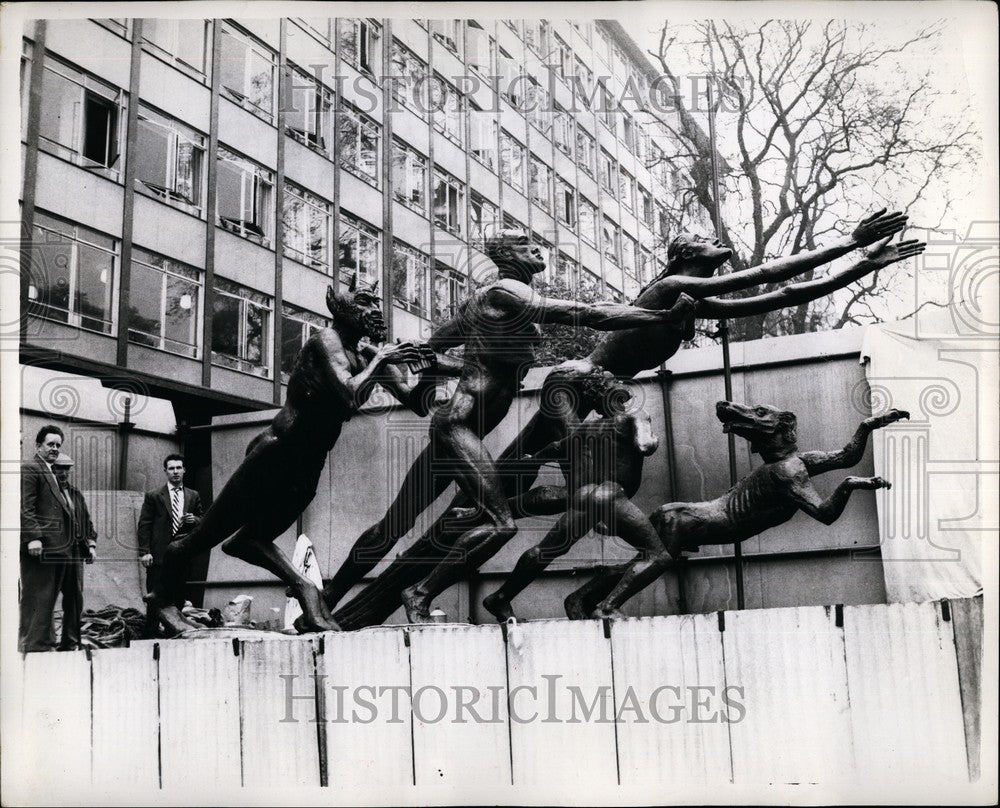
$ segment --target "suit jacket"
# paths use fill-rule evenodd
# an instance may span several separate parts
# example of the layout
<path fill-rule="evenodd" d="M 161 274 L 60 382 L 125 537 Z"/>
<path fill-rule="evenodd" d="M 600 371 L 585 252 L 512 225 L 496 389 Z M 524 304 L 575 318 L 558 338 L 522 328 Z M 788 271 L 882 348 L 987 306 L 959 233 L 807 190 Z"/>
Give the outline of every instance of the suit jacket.
<path fill-rule="evenodd" d="M 137 535 L 139 555 L 152 554 L 154 564 L 160 563 L 166 546 L 175 538 L 172 534 L 172 508 L 168 484 L 159 489 L 146 493 L 140 513 Z M 185 487 L 184 494 L 183 513 L 190 513 L 200 518 L 203 512 L 199 494 L 195 490 Z M 188 529 L 182 526 L 180 531 L 182 535 Z"/>
<path fill-rule="evenodd" d="M 70 556 L 74 550 L 75 538 L 74 513 L 60 489 L 54 475 L 41 458 L 35 456 L 21 465 L 21 547 L 24 552 L 28 543 L 34 540 L 41 540 L 43 547 L 43 555 L 48 556 Z"/>
<path fill-rule="evenodd" d="M 96 548 L 97 536 L 84 496 L 75 486 L 69 484 L 67 487 L 74 504 L 74 539 L 82 557 L 87 558 L 87 548 L 92 547 Z"/>

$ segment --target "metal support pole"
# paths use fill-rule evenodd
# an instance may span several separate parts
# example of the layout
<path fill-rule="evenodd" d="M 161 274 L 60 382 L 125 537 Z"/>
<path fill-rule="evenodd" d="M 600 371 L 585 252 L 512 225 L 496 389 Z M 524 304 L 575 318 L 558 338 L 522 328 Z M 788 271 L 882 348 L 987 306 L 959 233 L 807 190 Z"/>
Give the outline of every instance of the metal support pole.
<path fill-rule="evenodd" d="M 715 109 L 713 88 L 714 74 L 714 59 L 713 61 L 713 74 L 708 83 L 708 113 L 711 166 L 713 189 L 714 222 L 716 237 L 721 239 L 721 221 L 716 132 L 715 121 Z M 732 401 L 732 372 L 731 367 L 728 323 L 723 319 L 719 321 L 718 333 L 722 339 L 722 346 L 725 396 L 727 401 Z M 734 555 L 736 582 L 737 608 L 741 610 L 745 608 L 744 590 L 744 572 L 741 546 L 738 541 L 734 546 Z M 731 432 L 727 434 L 730 482 L 733 486 L 737 481 L 735 437 Z"/>
<path fill-rule="evenodd" d="M 667 483 L 666 502 L 676 502 L 678 497 L 676 470 L 676 462 L 671 401 L 670 391 L 672 372 L 662 367 L 657 372 L 661 385 L 661 391 L 663 411 L 665 452 L 667 465 Z M 683 615 L 689 612 L 689 606 L 687 597 L 685 556 L 681 556 L 674 563 L 673 568 L 677 577 L 678 587 L 678 612 Z"/>
<path fill-rule="evenodd" d="M 126 490 L 127 475 L 129 452 L 129 436 L 135 424 L 130 421 L 131 397 L 126 397 L 124 401 L 124 418 L 117 426 L 119 437 L 119 460 L 117 486 L 117 490 Z"/>

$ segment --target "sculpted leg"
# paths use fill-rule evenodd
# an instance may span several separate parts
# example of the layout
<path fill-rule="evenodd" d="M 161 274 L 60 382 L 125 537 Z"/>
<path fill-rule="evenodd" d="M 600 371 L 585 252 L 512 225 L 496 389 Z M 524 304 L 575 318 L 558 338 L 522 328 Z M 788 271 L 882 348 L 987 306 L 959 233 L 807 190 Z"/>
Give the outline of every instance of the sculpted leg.
<path fill-rule="evenodd" d="M 554 559 L 565 554 L 572 545 L 588 531 L 584 514 L 579 511 L 572 511 L 558 520 L 538 545 L 527 550 L 519 559 L 514 569 L 507 577 L 499 589 L 484 599 L 483 604 L 501 623 L 513 615 L 511 601 L 543 572 Z"/>
<path fill-rule="evenodd" d="M 440 495 L 451 481 L 446 474 L 433 474 L 432 446 L 428 444 L 411 466 L 395 499 L 383 518 L 362 533 L 349 552 L 347 557 L 334 576 L 324 587 L 323 599 L 330 609 L 383 558 L 402 536 L 411 529 L 422 512 Z"/>
<path fill-rule="evenodd" d="M 340 630 L 324 604 L 319 590 L 314 583 L 297 571 L 283 551 L 272 542 L 295 521 L 302 509 L 296 509 L 294 514 L 285 513 L 286 519 L 277 518 L 262 525 L 246 526 L 222 544 L 223 551 L 230 555 L 266 569 L 288 586 L 302 607 L 304 613 L 295 623 L 300 632 Z"/>
<path fill-rule="evenodd" d="M 594 576 L 589 582 L 573 592 L 565 599 L 564 606 L 569 619 L 587 619 L 591 616 L 598 603 L 605 599 L 615 586 L 629 565 L 624 564 L 613 567 L 602 567 L 595 570 Z"/>
<path fill-rule="evenodd" d="M 498 474 L 491 456 L 475 433 L 464 425 L 450 425 L 435 432 L 442 456 L 450 455 L 453 459 L 456 480 L 461 490 L 481 507 L 489 523 L 471 529 L 458 538 L 448 554 L 424 580 L 404 590 L 402 600 L 410 622 L 425 622 L 429 617 L 429 610 L 432 598 L 462 578 L 467 569 L 476 567 L 491 556 L 516 533 L 516 527 Z"/>

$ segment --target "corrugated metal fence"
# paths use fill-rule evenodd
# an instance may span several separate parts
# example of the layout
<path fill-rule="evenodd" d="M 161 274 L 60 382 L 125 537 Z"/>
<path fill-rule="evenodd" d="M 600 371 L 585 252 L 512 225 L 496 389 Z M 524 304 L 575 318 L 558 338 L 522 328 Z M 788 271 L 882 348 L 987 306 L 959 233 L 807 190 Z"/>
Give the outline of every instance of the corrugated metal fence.
<path fill-rule="evenodd" d="M 970 734 L 969 717 L 978 710 L 978 664 L 966 636 L 981 632 L 981 600 L 846 607 L 807 607 L 602 621 L 539 621 L 519 625 L 505 638 L 499 627 L 454 625 L 387 628 L 300 638 L 140 642 L 127 649 L 25 656 L 20 764 L 57 779 L 112 791 L 117 787 L 330 786 L 360 800 L 411 784 L 477 788 L 539 784 L 566 796 L 599 786 L 866 782 L 966 782 L 978 765 L 978 737 Z"/>

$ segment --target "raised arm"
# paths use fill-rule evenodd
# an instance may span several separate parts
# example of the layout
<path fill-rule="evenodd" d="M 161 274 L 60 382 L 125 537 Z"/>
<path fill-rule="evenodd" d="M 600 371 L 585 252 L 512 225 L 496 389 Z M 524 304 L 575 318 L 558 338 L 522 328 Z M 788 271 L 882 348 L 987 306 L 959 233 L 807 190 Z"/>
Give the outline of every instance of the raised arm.
<path fill-rule="evenodd" d="M 926 245 L 916 240 L 911 240 L 892 245 L 884 243 L 866 257 L 848 269 L 824 278 L 789 285 L 772 292 L 743 299 L 727 300 L 714 297 L 705 298 L 698 303 L 697 316 L 704 318 L 726 318 L 755 315 L 808 302 L 831 293 L 868 274 L 898 261 L 920 254 Z"/>
<path fill-rule="evenodd" d="M 324 384 L 338 396 L 344 405 L 353 410 L 360 408 L 367 400 L 375 385 L 386 380 L 385 366 L 396 364 L 417 364 L 423 360 L 419 349 L 410 342 L 386 344 L 374 350 L 362 371 L 353 374 L 349 360 L 338 335 L 332 329 L 321 333 L 307 343 L 307 349 L 319 351 L 315 365 L 323 377 Z"/>
<path fill-rule="evenodd" d="M 523 319 L 531 322 L 582 326 L 599 330 L 610 331 L 679 321 L 693 310 L 693 301 L 685 297 L 684 305 L 676 305 L 668 310 L 651 310 L 615 303 L 601 303 L 589 304 L 581 302 L 542 297 L 523 284 L 500 281 L 488 293 L 488 304 L 504 313 L 511 319 Z"/>
<path fill-rule="evenodd" d="M 851 440 L 841 449 L 833 452 L 813 451 L 798 454 L 811 475 L 823 473 L 831 470 L 851 468 L 860 461 L 868 442 L 869 437 L 873 431 L 903 419 L 909 419 L 909 412 L 895 409 L 891 409 L 884 414 L 867 418 L 860 424 Z"/>
<path fill-rule="evenodd" d="M 449 356 L 436 354 L 427 344 L 416 344 L 415 347 L 420 358 L 417 363 L 409 365 L 410 375 L 404 372 L 400 364 L 384 364 L 378 382 L 403 404 L 419 416 L 427 416 L 434 398 L 434 390 L 438 378 L 461 375 L 463 363 Z M 367 345 L 360 348 L 360 354 L 371 363 L 378 354 L 378 349 Z"/>
<path fill-rule="evenodd" d="M 837 240 L 828 246 L 809 251 L 803 251 L 738 272 L 707 278 L 672 276 L 671 286 L 699 297 L 741 290 L 764 283 L 775 283 L 784 281 L 834 260 L 858 248 L 867 246 L 881 239 L 889 238 L 906 226 L 907 216 L 899 212 L 888 213 L 883 209 L 861 221 L 851 234 Z"/>

